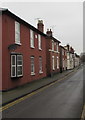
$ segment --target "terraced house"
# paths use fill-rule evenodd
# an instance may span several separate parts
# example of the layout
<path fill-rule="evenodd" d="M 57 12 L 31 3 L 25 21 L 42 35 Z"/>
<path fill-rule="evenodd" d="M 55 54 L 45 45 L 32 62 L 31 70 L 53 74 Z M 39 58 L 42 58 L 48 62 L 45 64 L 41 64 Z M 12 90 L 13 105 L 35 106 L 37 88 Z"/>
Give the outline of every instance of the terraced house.
<path fill-rule="evenodd" d="M 17 87 L 18 86 L 22 85 L 37 79 L 42 79 L 40 78 L 46 77 L 46 35 L 42 32 L 26 22 L 8 10 L 6 9 L 4 10 L 2 10 L 2 62 L 3 60 L 2 67 L 2 90 L 5 90 Z M 6 60 L 5 62 L 3 61 Z"/>
<path fill-rule="evenodd" d="M 46 58 L 47 62 L 47 75 L 51 75 L 51 76 L 56 73 L 60 72 L 60 66 L 59 68 L 60 62 L 60 58 L 59 45 L 60 41 L 53 37 L 51 29 L 49 30 L 48 28 L 46 33 L 48 37 L 47 36 L 46 46 L 47 52 L 46 50 L 47 56 L 47 60 Z"/>
<path fill-rule="evenodd" d="M 64 72 L 62 71 L 67 70 L 67 50 L 62 46 L 58 47 L 60 48 L 59 52 L 60 50 L 60 72 Z"/>
<path fill-rule="evenodd" d="M 48 30 L 46 35 L 45 33 L 44 35 L 44 25 L 42 20 L 39 20 L 36 28 L 31 25 L 14 14 L 7 9 L 3 9 L 1 10 L 2 14 L 0 14 L 0 21 L 2 18 L 2 85 L 0 86 L 0 90 L 8 90 L 28 83 L 34 80 L 40 79 L 49 75 L 52 73 L 60 72 L 59 71 L 59 45 L 60 41 L 59 41 L 53 37 L 54 36 L 48 34 L 49 32 Z"/>
<path fill-rule="evenodd" d="M 74 56 L 74 49 L 69 45 L 65 46 L 60 46 L 60 42 L 61 43 L 58 39 L 53 36 L 53 33 L 51 29 L 47 29 L 46 35 L 44 32 L 44 25 L 42 20 L 38 20 L 37 27 L 38 28 L 36 28 L 25 21 L 11 12 L 7 9 L 0 9 L 0 39 L 2 40 L 0 46 L 0 55 L 1 53 L 0 60 L 0 69 L 2 69 L 0 73 L 0 74 L 2 77 L 2 83 L 0 80 L 0 90 L 4 91 L 15 88 L 22 85 L 26 84 L 35 80 L 41 79 L 48 76 L 52 76 L 57 73 L 61 72 L 68 69 L 73 69 L 74 67 L 79 65 L 79 56 L 75 54 Z"/>

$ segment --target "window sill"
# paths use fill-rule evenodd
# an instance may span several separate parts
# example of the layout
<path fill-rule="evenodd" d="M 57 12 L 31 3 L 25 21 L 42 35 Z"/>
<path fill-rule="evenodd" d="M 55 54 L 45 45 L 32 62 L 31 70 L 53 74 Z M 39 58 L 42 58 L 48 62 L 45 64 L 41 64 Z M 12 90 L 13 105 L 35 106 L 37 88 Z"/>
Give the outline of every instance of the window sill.
<path fill-rule="evenodd" d="M 17 43 L 15 42 L 16 45 L 23 45 L 21 43 Z"/>
<path fill-rule="evenodd" d="M 44 71 L 39 71 L 39 74 L 42 74 L 43 72 Z"/>
<path fill-rule="evenodd" d="M 12 79 L 17 79 L 23 77 L 23 75 L 19 75 L 21 76 L 11 76 Z"/>
<path fill-rule="evenodd" d="M 33 49 L 36 48 L 31 46 L 32 50 Z"/>
<path fill-rule="evenodd" d="M 58 51 L 55 52 L 60 53 Z"/>
<path fill-rule="evenodd" d="M 36 73 L 31 73 L 32 76 L 36 75 L 34 74 Z"/>
<path fill-rule="evenodd" d="M 50 52 L 53 52 L 55 50 L 49 49 Z"/>
<path fill-rule="evenodd" d="M 43 49 L 39 48 L 40 51 Z"/>

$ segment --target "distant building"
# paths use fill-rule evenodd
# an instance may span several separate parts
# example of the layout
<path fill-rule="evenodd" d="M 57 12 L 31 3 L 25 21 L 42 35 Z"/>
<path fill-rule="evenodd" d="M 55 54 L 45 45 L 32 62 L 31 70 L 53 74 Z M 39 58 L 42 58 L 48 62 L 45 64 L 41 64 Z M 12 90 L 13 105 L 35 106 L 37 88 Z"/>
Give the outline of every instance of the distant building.
<path fill-rule="evenodd" d="M 67 50 L 62 46 L 60 46 L 60 72 L 65 71 L 63 70 L 67 70 Z"/>
<path fill-rule="evenodd" d="M 75 67 L 79 66 L 80 64 L 80 56 L 75 53 L 74 55 L 75 59 Z"/>
<path fill-rule="evenodd" d="M 46 64 L 47 62 L 46 66 L 47 70 L 47 74 L 48 76 L 51 75 L 52 76 L 54 74 L 59 72 L 60 70 L 59 65 L 60 67 L 60 58 L 59 45 L 60 41 L 59 41 L 55 38 L 53 37 L 51 29 L 50 30 L 48 29 L 46 33 L 48 37 L 47 36 L 46 45 L 46 53 L 47 57 L 46 62 L 47 60 Z"/>
<path fill-rule="evenodd" d="M 68 45 L 64 47 L 67 51 L 67 69 L 72 69 L 76 66 L 75 65 L 74 52 L 74 49 L 69 45 Z"/>

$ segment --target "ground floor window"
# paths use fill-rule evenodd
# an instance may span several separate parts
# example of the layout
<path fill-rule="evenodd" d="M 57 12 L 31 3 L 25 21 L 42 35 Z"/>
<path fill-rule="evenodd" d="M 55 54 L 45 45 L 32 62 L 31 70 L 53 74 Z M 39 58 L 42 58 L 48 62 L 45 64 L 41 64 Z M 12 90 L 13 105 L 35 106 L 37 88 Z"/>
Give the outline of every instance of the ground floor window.
<path fill-rule="evenodd" d="M 23 76 L 23 56 L 20 54 L 12 54 L 11 57 L 11 77 L 18 77 Z"/>
<path fill-rule="evenodd" d="M 42 57 L 40 55 L 39 60 L 39 73 L 42 73 L 43 69 L 42 71 Z"/>
<path fill-rule="evenodd" d="M 57 55 L 57 69 L 59 69 L 59 57 Z"/>
<path fill-rule="evenodd" d="M 55 70 L 55 67 L 54 62 L 55 64 L 54 60 L 54 56 L 52 56 L 52 69 Z"/>
<path fill-rule="evenodd" d="M 63 69 L 64 67 L 64 57 L 63 59 Z"/>
<path fill-rule="evenodd" d="M 31 56 L 31 75 L 34 75 L 35 73 L 35 69 L 34 60 L 34 56 Z"/>

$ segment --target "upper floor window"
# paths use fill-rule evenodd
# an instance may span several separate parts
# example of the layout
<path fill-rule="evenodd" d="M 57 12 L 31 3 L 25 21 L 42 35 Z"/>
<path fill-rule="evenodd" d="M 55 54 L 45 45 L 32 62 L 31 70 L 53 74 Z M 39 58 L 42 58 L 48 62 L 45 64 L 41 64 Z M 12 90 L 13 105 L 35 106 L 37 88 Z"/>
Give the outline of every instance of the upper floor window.
<path fill-rule="evenodd" d="M 16 44 L 20 44 L 20 23 L 16 21 L 15 22 L 15 42 Z"/>
<path fill-rule="evenodd" d="M 58 51 L 58 44 L 57 42 L 56 47 L 57 53 Z"/>
<path fill-rule="evenodd" d="M 52 49 L 54 52 L 54 42 L 52 40 Z"/>
<path fill-rule="evenodd" d="M 64 55 L 64 49 L 62 49 L 62 55 Z"/>
<path fill-rule="evenodd" d="M 33 48 L 34 48 L 34 33 L 31 29 L 30 31 L 30 47 Z"/>
<path fill-rule="evenodd" d="M 38 34 L 38 48 L 41 50 L 42 49 L 41 44 L 41 35 Z"/>
<path fill-rule="evenodd" d="M 11 77 L 18 77 L 23 76 L 23 57 L 20 53 L 20 55 L 16 54 L 12 54 L 14 55 L 11 55 Z"/>

